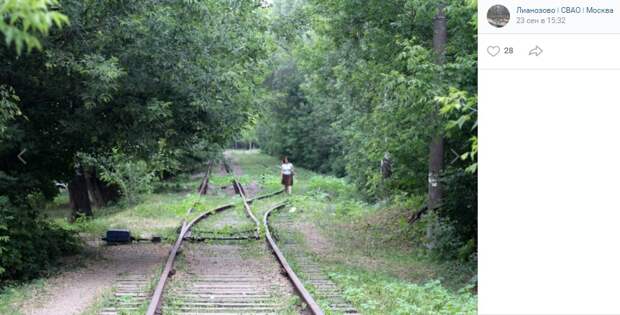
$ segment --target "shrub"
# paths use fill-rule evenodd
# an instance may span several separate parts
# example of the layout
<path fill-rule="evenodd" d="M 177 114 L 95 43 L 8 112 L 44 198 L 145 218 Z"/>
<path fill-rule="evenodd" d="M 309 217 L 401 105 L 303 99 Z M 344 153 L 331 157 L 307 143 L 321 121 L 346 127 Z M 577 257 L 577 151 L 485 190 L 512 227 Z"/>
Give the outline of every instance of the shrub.
<path fill-rule="evenodd" d="M 110 167 L 106 169 L 101 173 L 102 179 L 108 183 L 117 185 L 120 187 L 123 198 L 129 203 L 134 203 L 138 201 L 140 194 L 153 192 L 155 177 L 153 172 L 149 171 L 147 163 L 141 160 L 136 161 L 126 160 L 117 161 Z"/>
<path fill-rule="evenodd" d="M 428 255 L 439 260 L 451 260 L 456 258 L 460 249 L 465 243 L 459 236 L 453 223 L 446 219 L 438 216 L 436 212 L 432 212 L 425 215 L 413 228 L 413 239 L 415 243 L 422 244 L 423 252 Z"/>
<path fill-rule="evenodd" d="M 442 180 L 444 189 L 443 206 L 439 214 L 440 216 L 448 219 L 453 222 L 457 232 L 461 238 L 466 239 L 476 238 L 477 232 L 477 207 L 477 198 L 478 194 L 477 189 L 477 174 L 468 173 L 460 169 L 453 169 L 451 168 L 444 173 Z"/>
<path fill-rule="evenodd" d="M 55 224 L 40 218 L 35 210 L 23 208 L 18 208 L 11 205 L 6 197 L 0 195 L 0 283 L 10 280 L 27 279 L 35 277 L 51 267 L 61 256 L 76 253 L 79 248 L 79 241 L 75 233 L 64 229 Z"/>
<path fill-rule="evenodd" d="M 146 161 L 133 158 L 117 150 L 113 150 L 110 156 L 96 157 L 85 154 L 80 154 L 79 157 L 82 163 L 89 166 L 96 167 L 102 180 L 108 184 L 117 186 L 120 190 L 123 198 L 126 203 L 131 204 L 136 203 L 139 199 L 140 194 L 153 192 L 156 179 L 155 173 Z"/>

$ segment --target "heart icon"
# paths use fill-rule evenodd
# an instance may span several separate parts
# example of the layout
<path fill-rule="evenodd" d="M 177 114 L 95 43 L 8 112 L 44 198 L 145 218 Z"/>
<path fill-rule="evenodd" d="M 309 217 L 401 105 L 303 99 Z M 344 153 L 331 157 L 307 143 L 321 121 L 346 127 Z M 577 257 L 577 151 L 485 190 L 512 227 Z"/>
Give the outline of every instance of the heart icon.
<path fill-rule="evenodd" d="M 488 46 L 487 51 L 489 54 L 490 55 L 494 57 L 498 55 L 500 52 L 500 47 L 498 46 Z"/>

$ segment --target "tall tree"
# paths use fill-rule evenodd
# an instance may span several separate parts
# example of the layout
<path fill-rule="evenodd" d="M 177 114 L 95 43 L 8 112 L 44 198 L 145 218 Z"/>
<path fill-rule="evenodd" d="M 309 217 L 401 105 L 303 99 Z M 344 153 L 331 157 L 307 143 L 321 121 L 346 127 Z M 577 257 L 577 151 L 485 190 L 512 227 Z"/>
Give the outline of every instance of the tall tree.
<path fill-rule="evenodd" d="M 444 144 L 443 129 L 441 124 L 437 124 L 435 133 L 432 137 L 429 153 L 428 192 L 428 209 L 432 210 L 441 205 L 442 197 L 442 190 L 440 178 L 441 172 L 443 168 L 444 152 Z M 437 13 L 434 19 L 433 30 L 433 50 L 435 55 L 436 63 L 440 66 L 445 63 L 445 49 L 447 42 L 447 23 L 444 11 L 445 5 L 440 1 L 437 9 Z M 432 115 L 435 121 L 440 120 L 439 111 L 439 103 L 435 102 Z M 441 83 L 442 78 L 438 79 Z M 441 76 L 441 71 L 438 75 Z"/>
<path fill-rule="evenodd" d="M 18 96 L 21 115 L 13 119 L 0 146 L 0 187 L 10 188 L 1 192 L 13 198 L 22 198 L 32 192 L 43 191 L 48 198 L 56 192 L 52 181 L 75 182 L 71 189 L 84 184 L 94 199 L 114 197 L 113 190 L 101 186 L 105 171 L 113 172 L 132 169 L 124 163 L 144 162 L 148 171 L 163 177 L 181 171 L 186 161 L 199 159 L 224 146 L 248 121 L 254 114 L 270 45 L 269 37 L 265 33 L 264 9 L 254 0 L 226 2 L 213 0 L 176 2 L 147 0 L 111 2 L 72 0 L 61 0 L 60 6 L 72 23 L 61 30 L 53 30 L 43 40 L 44 52 L 35 51 L 20 57 L 12 47 L 0 47 L 0 57 L 7 62 L 0 64 L 0 85 L 11 86 L 10 94 Z M 21 164 L 15 155 L 27 148 L 28 166 Z M 75 168 L 82 165 L 85 175 L 84 180 L 74 180 Z M 108 181 L 121 177 L 105 176 Z"/>

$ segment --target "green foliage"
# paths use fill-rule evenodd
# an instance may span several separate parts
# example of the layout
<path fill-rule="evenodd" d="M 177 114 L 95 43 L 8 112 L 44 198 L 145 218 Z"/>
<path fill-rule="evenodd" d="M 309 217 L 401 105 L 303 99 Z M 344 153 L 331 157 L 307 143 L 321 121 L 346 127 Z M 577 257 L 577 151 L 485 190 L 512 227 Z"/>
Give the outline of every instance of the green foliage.
<path fill-rule="evenodd" d="M 68 182 L 74 177 L 77 164 L 82 163 L 98 170 L 96 179 L 117 185 L 126 199 L 134 203 L 139 195 L 152 190 L 157 179 L 170 178 L 186 170 L 203 170 L 207 161 L 216 158 L 221 151 L 242 129 L 253 124 L 264 92 L 261 83 L 267 70 L 266 60 L 274 46 L 266 31 L 267 19 L 263 8 L 254 0 L 232 1 L 128 1 L 116 2 L 61 0 L 0 0 L 0 30 L 6 39 L 18 46 L 46 47 L 23 55 L 12 46 L 0 45 L 0 138 L 0 191 L 15 204 L 25 201 L 28 195 L 39 193 L 49 200 L 58 193 L 53 182 Z M 25 148 L 27 165 L 14 158 Z M 84 162 L 83 156 L 92 157 L 91 165 Z"/>
<path fill-rule="evenodd" d="M 0 197 L 0 284 L 11 279 L 28 279 L 39 275 L 49 269 L 62 256 L 76 253 L 79 247 L 79 241 L 75 234 L 39 217 L 36 211 L 25 208 L 18 208 L 11 205 L 6 197 Z"/>
<path fill-rule="evenodd" d="M 274 70 L 267 83 L 278 94 L 268 103 L 267 112 L 259 127 L 260 145 L 269 153 L 276 155 L 289 155 L 301 165 L 323 172 L 333 172 L 341 176 L 346 174 L 369 198 L 380 197 L 386 190 L 422 193 L 426 188 L 428 149 L 431 136 L 442 128 L 442 119 L 436 118 L 435 109 L 449 88 L 476 92 L 475 71 L 476 67 L 475 24 L 470 23 L 476 14 L 476 3 L 454 0 L 446 3 L 450 31 L 446 64 L 437 66 L 432 49 L 432 21 L 436 8 L 432 3 L 412 0 L 355 3 L 317 0 L 294 5 L 276 1 L 272 28 L 284 47 L 274 56 Z M 394 166 L 392 179 L 383 181 L 378 173 L 379 163 L 386 152 L 390 153 Z M 291 16 L 297 16 L 299 33 L 288 31 Z"/>
<path fill-rule="evenodd" d="M 468 172 L 464 167 L 449 166 L 444 173 L 442 181 L 444 185 L 444 206 L 439 210 L 438 214 L 454 223 L 455 228 L 463 241 L 473 239 L 477 239 L 477 219 L 478 215 L 477 210 L 478 206 L 477 201 L 477 188 L 478 184 L 477 177 L 477 173 Z"/>
<path fill-rule="evenodd" d="M 477 118 L 477 98 L 471 96 L 465 91 L 461 91 L 454 88 L 450 88 L 448 96 L 438 97 L 437 100 L 441 105 L 441 114 L 448 118 L 445 128 L 448 133 L 448 136 L 453 138 L 464 137 L 468 139 L 464 142 L 470 146 L 461 154 L 460 159 L 472 163 L 464 170 L 469 173 L 475 173 L 477 170 L 477 153 L 478 149 L 477 130 L 478 123 Z"/>
<path fill-rule="evenodd" d="M 422 234 L 419 240 L 429 251 L 434 257 L 443 260 L 455 259 L 458 251 L 464 244 L 457 233 L 456 229 L 453 224 L 445 219 L 440 217 L 434 212 L 424 216 L 420 225 L 416 229 L 418 233 Z"/>
<path fill-rule="evenodd" d="M 84 77 L 85 87 L 82 97 L 86 108 L 91 109 L 98 104 L 104 104 L 111 101 L 115 92 L 119 89 L 119 79 L 127 73 L 119 65 L 118 58 L 114 57 L 107 59 L 100 55 L 86 55 L 80 62 L 76 64 L 76 71 Z"/>
<path fill-rule="evenodd" d="M 0 31 L 4 36 L 4 40 L 6 45 L 14 44 L 17 52 L 21 52 L 24 47 L 30 52 L 33 48 L 42 49 L 42 45 L 37 35 L 47 35 L 53 25 L 60 27 L 69 23 L 67 16 L 54 10 L 59 7 L 59 0 L 0 0 Z"/>
<path fill-rule="evenodd" d="M 114 185 L 120 189 L 123 198 L 129 205 L 137 202 L 141 194 L 151 193 L 154 189 L 156 179 L 155 172 L 150 169 L 146 161 L 132 159 L 128 156 L 117 150 L 113 150 L 111 156 L 96 158 L 85 155 L 80 155 L 83 163 L 88 166 L 97 168 L 100 178 L 109 185 Z"/>
<path fill-rule="evenodd" d="M 0 84 L 0 141 L 5 137 L 5 133 L 7 129 L 7 124 L 17 116 L 21 115 L 21 111 L 17 105 L 20 99 L 15 93 L 14 89 L 11 87 L 6 85 Z"/>
<path fill-rule="evenodd" d="M 477 298 L 465 288 L 455 293 L 444 288 L 439 281 L 433 281 L 423 284 L 414 284 L 388 277 L 381 277 L 374 274 L 353 271 L 343 272 L 330 273 L 330 275 L 335 281 L 345 287 L 344 295 L 360 308 L 360 311 L 366 314 L 417 314 L 421 315 L 448 314 L 477 314 Z"/>
<path fill-rule="evenodd" d="M 426 195 L 428 188 L 429 147 L 434 135 L 445 135 L 443 184 L 446 192 L 442 210 L 438 214 L 449 225 L 454 225 L 454 239 L 462 244 L 476 236 L 477 196 L 476 178 L 477 158 L 477 65 L 476 28 L 477 2 L 466 0 L 443 1 L 447 18 L 448 36 L 444 63 L 438 63 L 433 47 L 433 21 L 438 9 L 438 2 L 419 0 L 361 1 L 309 0 L 305 1 L 274 1 L 271 28 L 279 47 L 272 59 L 272 72 L 265 83 L 274 93 L 265 103 L 264 114 L 258 126 L 260 146 L 268 153 L 276 156 L 287 155 L 299 165 L 318 171 L 347 177 L 368 200 L 379 200 L 404 195 L 408 197 Z M 391 177 L 385 179 L 380 172 L 380 164 L 385 155 L 391 157 Z M 452 257 L 460 246 L 453 246 Z"/>
<path fill-rule="evenodd" d="M 108 228 L 96 220 L 91 217 L 86 216 L 82 214 L 78 214 L 73 223 L 71 224 L 67 224 L 63 227 L 68 230 L 73 231 L 77 233 L 90 233 L 95 235 L 104 233 L 103 232 Z"/>

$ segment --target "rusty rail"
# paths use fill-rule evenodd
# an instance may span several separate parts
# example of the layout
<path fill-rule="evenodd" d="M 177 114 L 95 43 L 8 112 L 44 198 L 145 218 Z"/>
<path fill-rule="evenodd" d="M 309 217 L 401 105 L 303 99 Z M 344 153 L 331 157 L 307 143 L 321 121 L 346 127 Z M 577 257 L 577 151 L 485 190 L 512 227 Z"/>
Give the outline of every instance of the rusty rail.
<path fill-rule="evenodd" d="M 324 315 L 323 311 L 310 294 L 305 288 L 303 284 L 292 269 L 281 251 L 278 247 L 273 238 L 269 229 L 268 219 L 272 211 L 283 208 L 287 203 L 281 203 L 270 208 L 264 215 L 263 221 L 265 228 L 265 233 L 268 244 L 283 268 L 284 268 L 289 278 L 297 291 L 313 314 L 318 315 Z"/>
<path fill-rule="evenodd" d="M 251 209 L 249 204 L 253 201 L 273 196 L 284 192 L 284 190 L 279 191 L 269 194 L 261 196 L 256 197 L 249 201 L 246 197 L 245 191 L 235 175 L 226 158 L 223 162 L 224 167 L 226 172 L 233 177 L 232 184 L 235 190 L 239 195 L 242 199 L 244 207 L 246 214 L 255 224 L 255 229 L 254 236 L 256 240 L 260 239 L 260 223 L 253 213 Z"/>
<path fill-rule="evenodd" d="M 247 200 L 248 204 L 250 204 L 254 202 L 255 201 L 268 198 L 276 195 L 284 193 L 284 189 L 283 189 L 270 193 L 265 194 L 257 196 L 256 196 Z"/>
<path fill-rule="evenodd" d="M 167 280 L 172 270 L 176 256 L 185 236 L 194 224 L 211 214 L 215 213 L 234 207 L 234 204 L 227 204 L 209 211 L 205 211 L 188 223 L 184 220 L 181 226 L 181 230 L 174 245 L 171 250 L 161 275 L 150 302 L 146 314 L 149 315 L 154 315 L 158 309 Z"/>
<path fill-rule="evenodd" d="M 242 199 L 245 211 L 246 211 L 246 215 L 251 218 L 251 219 L 255 224 L 254 238 L 258 240 L 260 237 L 260 224 L 256 217 L 254 215 L 252 211 L 246 198 L 245 193 L 240 183 L 235 179 L 234 178 L 233 183 L 233 185 L 237 188 L 235 189 L 239 195 Z"/>

